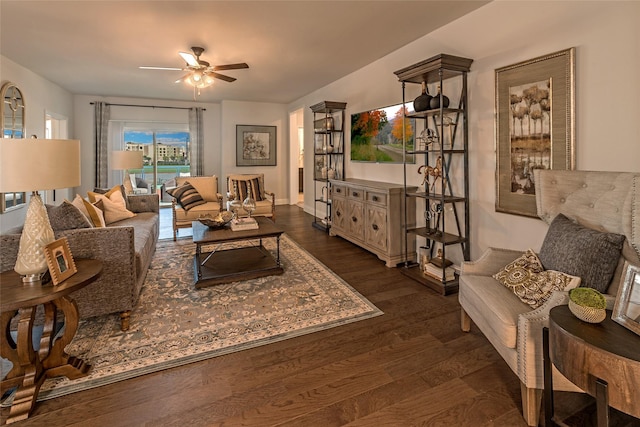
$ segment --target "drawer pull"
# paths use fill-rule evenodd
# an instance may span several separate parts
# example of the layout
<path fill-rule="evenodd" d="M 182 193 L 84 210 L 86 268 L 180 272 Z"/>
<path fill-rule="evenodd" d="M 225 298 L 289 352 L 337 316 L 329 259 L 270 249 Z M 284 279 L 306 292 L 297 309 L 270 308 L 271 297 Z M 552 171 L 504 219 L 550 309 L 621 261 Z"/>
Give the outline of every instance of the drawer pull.
<path fill-rule="evenodd" d="M 352 193 L 353 197 L 359 197 L 359 193 L 355 192 Z"/>
<path fill-rule="evenodd" d="M 353 222 L 357 222 L 358 220 L 358 218 L 354 216 L 353 215 L 352 220 Z"/>
<path fill-rule="evenodd" d="M 335 189 L 336 193 L 341 193 L 342 192 L 340 188 L 337 188 Z"/>
<path fill-rule="evenodd" d="M 372 199 L 374 202 L 378 202 L 379 200 L 380 199 L 376 196 L 373 196 Z"/>
<path fill-rule="evenodd" d="M 373 224 L 372 226 L 373 230 L 378 231 L 379 228 L 377 224 Z"/>
<path fill-rule="evenodd" d="M 339 217 L 341 216 L 341 213 L 338 209 L 336 212 L 336 216 Z"/>

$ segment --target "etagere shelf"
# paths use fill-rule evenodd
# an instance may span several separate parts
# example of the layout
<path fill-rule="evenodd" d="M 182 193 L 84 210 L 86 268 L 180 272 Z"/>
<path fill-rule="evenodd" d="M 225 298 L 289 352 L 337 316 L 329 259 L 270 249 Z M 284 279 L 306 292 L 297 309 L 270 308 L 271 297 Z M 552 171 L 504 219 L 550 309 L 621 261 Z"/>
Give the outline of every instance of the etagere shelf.
<path fill-rule="evenodd" d="M 310 107 L 314 115 L 314 217 L 312 225 L 317 228 L 328 232 L 331 225 L 332 215 L 331 196 L 331 180 L 344 180 L 344 164 L 345 160 L 344 149 L 344 134 L 346 102 L 323 101 Z"/>
<path fill-rule="evenodd" d="M 473 60 L 445 54 L 441 54 L 394 72 L 402 84 L 403 105 L 408 105 L 406 98 L 407 85 L 422 85 L 423 94 L 434 93 L 434 97 L 427 97 L 429 106 L 415 111 L 405 110 L 405 118 L 415 119 L 423 130 L 412 145 L 408 137 L 404 137 L 404 169 L 405 202 L 420 200 L 417 217 L 420 222 L 414 227 L 405 227 L 406 234 L 421 237 L 425 245 L 420 247 L 426 253 L 424 263 L 412 258 L 411 252 L 407 249 L 403 271 L 404 274 L 445 295 L 458 291 L 458 275 L 448 267 L 447 251 L 456 245 L 460 247 L 464 260 L 470 260 L 469 232 L 470 228 L 469 215 L 468 129 L 467 92 L 467 75 Z M 416 191 L 409 190 L 421 178 L 423 187 Z M 410 154 L 416 159 L 417 165 L 408 162 Z M 417 166 L 422 175 L 413 174 Z M 418 107 L 418 99 L 413 106 Z M 424 268 L 423 264 L 428 264 L 428 268 Z"/>

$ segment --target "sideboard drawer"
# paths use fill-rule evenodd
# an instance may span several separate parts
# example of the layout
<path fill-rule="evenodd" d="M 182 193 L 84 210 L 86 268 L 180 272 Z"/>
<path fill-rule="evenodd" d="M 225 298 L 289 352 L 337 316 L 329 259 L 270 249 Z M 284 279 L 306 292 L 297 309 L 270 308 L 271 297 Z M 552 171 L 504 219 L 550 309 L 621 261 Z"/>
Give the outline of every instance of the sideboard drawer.
<path fill-rule="evenodd" d="M 332 187 L 332 196 L 335 197 L 346 197 L 347 195 L 347 190 L 345 186 L 341 185 L 333 184 Z"/>
<path fill-rule="evenodd" d="M 351 199 L 358 200 L 364 200 L 365 191 L 363 189 L 359 188 L 353 188 L 349 187 L 351 188 L 347 188 L 348 193 L 348 197 Z"/>
<path fill-rule="evenodd" d="M 381 206 L 386 206 L 387 204 L 387 195 L 383 193 L 379 193 L 375 192 L 367 191 L 366 196 L 366 200 L 367 202 Z"/>

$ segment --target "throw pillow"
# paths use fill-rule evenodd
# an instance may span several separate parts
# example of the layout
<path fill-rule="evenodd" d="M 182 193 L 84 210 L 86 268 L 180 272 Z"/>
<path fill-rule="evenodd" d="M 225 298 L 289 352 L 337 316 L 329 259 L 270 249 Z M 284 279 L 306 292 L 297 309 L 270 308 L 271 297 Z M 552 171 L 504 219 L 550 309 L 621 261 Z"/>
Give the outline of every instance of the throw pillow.
<path fill-rule="evenodd" d="M 94 227 L 104 227 L 106 226 L 104 218 L 103 209 L 102 211 L 103 205 L 102 201 L 98 201 L 94 203 L 92 203 L 84 199 L 82 199 L 86 209 L 89 215 L 89 217 Z"/>
<path fill-rule="evenodd" d="M 172 189 L 168 189 L 167 193 L 177 199 L 178 203 L 182 206 L 183 209 L 187 211 L 196 206 L 201 205 L 206 203 L 206 202 L 192 185 L 185 181 L 185 184 L 181 186 Z"/>
<path fill-rule="evenodd" d="M 85 200 L 78 194 L 76 194 L 76 195 L 71 203 L 84 215 L 91 227 L 94 227 L 93 222 L 87 209 L 85 205 Z"/>
<path fill-rule="evenodd" d="M 47 212 L 51 226 L 54 231 L 85 228 L 91 228 L 92 225 L 84 214 L 75 206 L 70 202 L 64 199 L 63 203 L 57 206 L 50 205 L 46 205 Z"/>
<path fill-rule="evenodd" d="M 558 214 L 550 225 L 542 245 L 539 256 L 544 268 L 548 270 L 556 270 L 582 278 L 582 286 L 594 288 L 602 293 L 606 293 L 620 258 L 622 247 L 625 239 L 624 235 L 602 232 L 584 227 L 572 221 L 562 214 Z"/>
<path fill-rule="evenodd" d="M 259 201 L 263 200 L 262 193 L 263 195 L 263 189 L 261 188 L 260 179 L 258 178 L 254 178 L 249 180 L 233 180 L 232 183 L 238 196 L 238 200 L 242 201 L 247 197 L 248 187 L 248 183 L 252 184 L 251 185 L 251 196 L 255 201 Z"/>
<path fill-rule="evenodd" d="M 125 219 L 130 218 L 135 216 L 135 214 L 124 207 L 124 201 L 120 193 L 118 192 L 112 194 L 112 198 L 100 194 L 94 195 L 98 200 L 102 202 L 103 206 L 104 220 L 106 225 Z"/>
<path fill-rule="evenodd" d="M 520 300 L 534 309 L 539 307 L 545 303 L 554 291 L 565 291 L 579 286 L 580 282 L 580 278 L 556 271 L 549 270 L 545 271 L 538 257 L 530 248 L 523 255 L 507 265 L 499 272 L 492 276 L 504 286 L 511 290 Z"/>
<path fill-rule="evenodd" d="M 127 191 L 124 185 L 117 185 L 109 189 L 94 188 L 93 193 L 102 194 L 108 195 L 106 196 L 112 199 L 111 195 L 115 192 L 119 190 L 122 195 L 125 205 L 126 209 L 130 210 L 129 201 L 127 195 Z M 92 200 L 90 195 L 90 199 L 93 203 L 95 200 L 95 198 Z"/>

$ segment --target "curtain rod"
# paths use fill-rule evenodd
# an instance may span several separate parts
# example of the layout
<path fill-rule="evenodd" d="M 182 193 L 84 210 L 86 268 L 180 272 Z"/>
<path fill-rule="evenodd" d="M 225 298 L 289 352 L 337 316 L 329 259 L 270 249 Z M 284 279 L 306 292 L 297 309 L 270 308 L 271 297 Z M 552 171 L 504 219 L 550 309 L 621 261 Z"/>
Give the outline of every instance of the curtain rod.
<path fill-rule="evenodd" d="M 196 107 L 182 107 L 162 106 L 144 105 L 126 104 L 122 104 L 106 103 L 106 105 L 113 106 L 135 107 L 146 108 L 153 108 L 174 109 L 184 109 L 189 110 Z M 94 102 L 90 102 L 90 105 L 94 105 L 96 103 Z M 206 111 L 205 107 L 202 111 Z"/>

